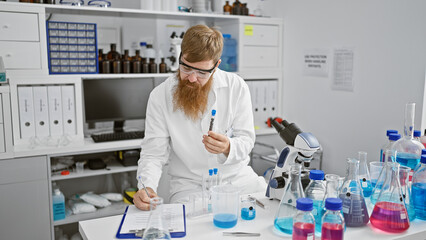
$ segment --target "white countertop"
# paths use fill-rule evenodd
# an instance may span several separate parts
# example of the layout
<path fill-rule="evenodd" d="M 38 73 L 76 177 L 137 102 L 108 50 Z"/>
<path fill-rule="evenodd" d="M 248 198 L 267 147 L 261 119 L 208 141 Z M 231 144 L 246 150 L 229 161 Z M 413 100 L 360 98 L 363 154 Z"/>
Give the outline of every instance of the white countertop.
<path fill-rule="evenodd" d="M 256 218 L 251 221 L 246 221 L 239 219 L 236 227 L 229 229 L 221 229 L 214 226 L 212 220 L 211 214 L 192 219 L 187 217 L 187 232 L 185 237 L 180 239 L 232 239 L 236 237 L 227 237 L 222 235 L 223 232 L 231 232 L 240 231 L 261 233 L 261 237 L 237 237 L 242 240 L 263 239 L 292 239 L 291 235 L 280 234 L 273 225 L 275 214 L 279 204 L 278 200 L 270 200 L 263 196 L 263 193 L 253 194 L 266 205 L 268 209 L 264 210 L 257 206 L 256 211 Z M 426 222 L 417 219 L 412 222 L 409 228 L 405 233 L 395 234 L 386 233 L 376 229 L 373 229 L 370 223 L 367 226 L 359 228 L 347 228 L 345 234 L 345 238 L 350 240 L 355 239 L 363 240 L 372 239 L 376 240 L 385 239 L 393 239 L 426 240 Z M 79 231 L 84 240 L 105 240 L 116 239 L 115 236 L 122 218 L 122 214 L 114 216 L 89 220 L 79 222 Z"/>

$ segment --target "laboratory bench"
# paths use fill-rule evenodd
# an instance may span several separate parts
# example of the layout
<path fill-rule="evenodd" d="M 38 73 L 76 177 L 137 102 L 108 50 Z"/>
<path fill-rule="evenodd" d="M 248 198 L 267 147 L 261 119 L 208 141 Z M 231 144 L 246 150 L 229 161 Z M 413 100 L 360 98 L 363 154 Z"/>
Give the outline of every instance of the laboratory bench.
<path fill-rule="evenodd" d="M 222 236 L 223 232 L 235 232 L 239 231 L 243 232 L 260 233 L 261 237 L 238 237 L 238 239 L 291 239 L 293 236 L 280 233 L 273 227 L 274 218 L 280 202 L 276 200 L 270 200 L 264 196 L 264 193 L 257 193 L 252 195 L 266 205 L 265 209 L 256 206 L 256 219 L 249 221 L 239 219 L 236 227 L 228 229 L 221 229 L 214 226 L 212 220 L 212 215 L 210 214 L 194 218 L 186 218 L 186 235 L 183 239 L 231 239 L 236 237 L 232 237 Z M 410 223 L 410 227 L 405 233 L 395 234 L 386 233 L 373 228 L 369 222 L 367 226 L 358 228 L 347 228 L 344 237 L 346 239 L 360 239 L 365 240 L 372 239 L 376 240 L 387 239 L 397 239 L 422 240 L 426 239 L 426 222 L 417 219 Z M 83 221 L 79 221 L 79 231 L 84 240 L 96 240 L 100 239 L 105 240 L 116 239 L 115 237 L 123 215 L 116 215 L 108 217 Z M 372 210 L 372 206 L 367 199 L 367 204 L 370 214 Z"/>

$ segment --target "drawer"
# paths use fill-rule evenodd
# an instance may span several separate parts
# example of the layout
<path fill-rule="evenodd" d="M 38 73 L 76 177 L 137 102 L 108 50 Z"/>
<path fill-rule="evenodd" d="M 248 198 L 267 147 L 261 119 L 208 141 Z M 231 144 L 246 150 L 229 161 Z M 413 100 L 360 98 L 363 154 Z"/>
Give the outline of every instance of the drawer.
<path fill-rule="evenodd" d="M 258 67 L 267 68 L 275 68 L 279 67 L 279 49 L 276 47 L 265 47 L 247 46 L 243 46 L 243 51 L 242 66 L 240 67 L 247 68 L 247 67 L 254 68 L 260 68 Z"/>
<path fill-rule="evenodd" d="M 0 184 L 4 184 L 30 181 L 43 179 L 47 179 L 47 161 L 46 157 L 30 157 L 28 158 L 20 158 L 4 160 L 0 161 Z"/>
<path fill-rule="evenodd" d="M 244 24 L 243 29 L 244 27 L 243 32 L 246 27 L 251 26 L 252 26 L 253 32 L 252 30 L 252 35 L 248 35 L 244 34 L 243 35 L 241 43 L 244 45 L 270 46 L 278 46 L 279 42 L 279 27 L 276 25 L 266 25 L 248 24 Z"/>
<path fill-rule="evenodd" d="M 40 43 L 36 42 L 1 42 L 0 54 L 3 58 L 6 69 L 41 69 L 40 48 Z"/>
<path fill-rule="evenodd" d="M 4 12 L 0 12 L 0 40 L 7 41 L 39 41 L 39 33 L 38 18 L 37 14 L 33 13 L 26 13 Z"/>

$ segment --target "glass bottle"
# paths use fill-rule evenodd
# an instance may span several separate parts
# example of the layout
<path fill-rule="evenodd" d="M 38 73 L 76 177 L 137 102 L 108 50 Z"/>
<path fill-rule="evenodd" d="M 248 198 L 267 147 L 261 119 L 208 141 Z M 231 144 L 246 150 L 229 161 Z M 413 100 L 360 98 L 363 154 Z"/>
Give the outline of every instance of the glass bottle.
<path fill-rule="evenodd" d="M 53 220 L 55 221 L 65 219 L 66 215 L 65 204 L 65 199 L 64 195 L 60 190 L 58 186 L 57 186 L 55 182 L 53 182 L 52 187 L 53 191 L 52 192 L 52 200 L 53 208 L 52 206 L 53 212 Z"/>
<path fill-rule="evenodd" d="M 133 58 L 132 56 L 131 65 L 131 72 L 134 73 L 141 73 L 141 69 L 142 59 L 140 55 L 140 50 L 136 50 L 135 52 L 135 56 Z"/>
<path fill-rule="evenodd" d="M 385 153 L 385 150 L 390 146 L 390 142 L 389 135 L 394 133 L 397 134 L 398 132 L 397 130 L 393 130 L 391 129 L 386 131 L 386 135 L 388 139 L 388 141 L 381 147 L 380 154 L 380 161 L 383 162 L 383 158 Z"/>
<path fill-rule="evenodd" d="M 159 197 L 155 197 L 150 200 L 150 213 L 149 220 L 143 235 L 143 240 L 166 239 L 171 239 L 171 237 L 168 229 L 166 223 L 165 225 L 165 220 L 163 212 L 163 199 Z"/>
<path fill-rule="evenodd" d="M 142 58 L 141 72 L 144 73 L 149 73 L 149 65 L 147 61 L 147 58 Z"/>
<path fill-rule="evenodd" d="M 100 73 L 104 72 L 102 71 L 103 59 L 103 51 L 102 49 L 98 49 L 98 67 L 99 73 Z"/>
<path fill-rule="evenodd" d="M 233 2 L 232 10 L 232 14 L 235 15 L 242 15 L 242 11 L 241 2 L 239 0 L 235 0 L 234 4 Z"/>
<path fill-rule="evenodd" d="M 161 63 L 159 65 L 159 72 L 162 73 L 166 73 L 167 71 L 167 66 L 165 62 L 165 59 L 163 58 L 161 58 Z"/>
<path fill-rule="evenodd" d="M 417 218 L 422 220 L 426 220 L 426 203 L 425 205 L 426 199 L 426 155 L 422 155 L 421 159 L 421 163 L 420 165 L 414 173 L 413 175 L 412 184 L 412 193 L 413 201 L 416 217 Z"/>
<path fill-rule="evenodd" d="M 424 146 L 426 149 L 426 130 L 425 128 L 424 135 L 420 137 L 420 141 Z"/>
<path fill-rule="evenodd" d="M 387 168 L 385 167 L 387 162 L 395 162 L 396 160 L 396 151 L 391 149 L 387 149 L 385 153 L 385 161 L 382 170 L 381 170 L 372 192 L 372 194 L 370 198 L 371 203 L 374 204 L 375 204 L 378 198 L 381 191 L 387 175 Z"/>
<path fill-rule="evenodd" d="M 420 161 L 421 151 L 425 147 L 421 143 L 413 139 L 414 124 L 415 110 L 415 103 L 407 103 L 405 110 L 405 117 L 404 132 L 403 137 L 396 142 L 393 146 L 397 153 L 397 157 L 396 161 L 402 165 L 410 167 L 413 170 Z"/>
<path fill-rule="evenodd" d="M 307 187 L 305 191 L 305 196 L 308 198 L 313 200 L 313 209 L 312 213 L 315 219 L 316 224 L 315 229 L 316 235 L 320 235 L 321 230 L 321 226 L 320 224 L 321 222 L 323 201 L 325 196 L 326 188 L 323 182 L 324 176 L 324 172 L 320 170 L 311 170 L 309 174 L 311 181 Z"/>
<path fill-rule="evenodd" d="M 124 52 L 124 56 L 122 60 L 122 73 L 131 73 L 131 64 L 129 56 L 129 50 L 125 50 Z"/>
<path fill-rule="evenodd" d="M 150 58 L 149 61 L 149 73 L 157 73 L 157 64 L 155 62 L 155 58 Z"/>
<path fill-rule="evenodd" d="M 122 73 L 122 68 L 121 70 L 122 65 L 120 59 L 119 60 L 119 55 L 115 55 L 115 59 L 112 62 L 112 73 L 118 74 Z"/>
<path fill-rule="evenodd" d="M 315 224 L 320 226 L 320 233 L 316 232 L 316 235 L 319 236 L 321 235 L 322 218 L 324 215 L 326 211 L 325 204 L 326 199 L 329 198 L 339 198 L 339 182 L 340 176 L 339 176 L 335 174 L 327 174 L 325 175 L 326 183 L 326 190 L 325 195 L 322 202 L 321 211 L 321 217 L 319 218 L 319 222 L 315 222 L 317 223 Z"/>
<path fill-rule="evenodd" d="M 359 180 L 358 172 L 359 168 L 359 160 L 350 158 L 348 160 L 347 175 L 341 188 L 339 192 L 339 196 L 343 203 L 342 206 L 343 213 L 345 220 L 346 225 L 349 227 L 358 227 L 366 225 L 369 221 L 369 217 L 366 205 L 361 186 Z"/>
<path fill-rule="evenodd" d="M 387 232 L 393 232 L 395 233 L 402 232 L 408 229 L 410 225 L 407 211 L 404 204 L 404 200 L 402 195 L 402 191 L 399 179 L 399 164 L 395 162 L 387 162 L 385 166 L 387 174 L 381 191 L 375 205 L 370 219 L 371 223 L 374 227 Z"/>
<path fill-rule="evenodd" d="M 313 208 L 313 201 L 308 198 L 299 198 L 296 202 L 296 207 L 298 211 L 297 212 L 293 220 L 293 225 L 292 240 L 303 240 L 314 239 L 315 231 L 315 219 L 311 212 Z"/>
<path fill-rule="evenodd" d="M 344 230 L 346 225 L 345 220 L 341 213 L 342 207 L 342 200 L 339 198 L 326 198 L 325 203 L 326 211 L 322 219 L 322 223 L 321 240 L 343 240 L 344 236 Z"/>
<path fill-rule="evenodd" d="M 414 140 L 419 141 L 420 143 L 421 131 L 419 130 L 414 130 L 413 135 Z"/>
<path fill-rule="evenodd" d="M 399 166 L 399 179 L 402 191 L 404 202 L 408 215 L 410 222 L 414 220 L 416 216 L 415 215 L 414 205 L 412 196 L 411 191 L 411 184 L 409 180 L 409 178 L 411 170 L 409 167 L 403 166 Z"/>
<path fill-rule="evenodd" d="M 111 73 L 111 67 L 112 63 L 108 58 L 107 60 L 107 55 L 105 54 L 103 54 L 102 69 L 102 73 L 107 74 Z"/>
<path fill-rule="evenodd" d="M 226 1 L 226 3 L 223 7 L 224 14 L 227 15 L 231 15 L 232 13 L 232 7 L 229 3 L 229 1 Z"/>
<path fill-rule="evenodd" d="M 241 6 L 241 15 L 243 15 L 248 16 L 249 14 L 249 9 L 247 7 L 247 3 L 242 3 Z"/>
<path fill-rule="evenodd" d="M 389 142 L 387 146 L 384 147 L 381 151 L 382 151 L 381 162 L 385 162 L 385 154 L 386 150 L 394 148 L 393 147 L 393 146 L 397 140 L 398 141 L 401 137 L 401 135 L 397 133 L 392 133 L 388 135 L 389 141 Z"/>
<path fill-rule="evenodd" d="M 359 178 L 364 197 L 370 197 L 372 193 L 373 188 L 371 184 L 371 180 L 367 164 L 367 153 L 362 151 L 361 150 L 358 154 L 360 163 L 359 164 Z"/>
<path fill-rule="evenodd" d="M 274 224 L 275 228 L 284 233 L 292 234 L 293 224 L 293 218 L 297 212 L 296 205 L 296 200 L 299 198 L 303 198 L 305 197 L 302 186 L 301 181 L 301 164 L 294 164 L 290 166 L 290 170 L 288 182 L 286 186 L 285 185 L 285 190 L 283 196 L 281 200 L 280 205 L 275 217 Z"/>
<path fill-rule="evenodd" d="M 110 43 L 110 50 L 107 54 L 107 59 L 111 60 L 115 60 L 117 55 L 118 58 L 120 58 L 120 54 L 116 51 L 116 44 L 112 43 L 111 45 Z"/>

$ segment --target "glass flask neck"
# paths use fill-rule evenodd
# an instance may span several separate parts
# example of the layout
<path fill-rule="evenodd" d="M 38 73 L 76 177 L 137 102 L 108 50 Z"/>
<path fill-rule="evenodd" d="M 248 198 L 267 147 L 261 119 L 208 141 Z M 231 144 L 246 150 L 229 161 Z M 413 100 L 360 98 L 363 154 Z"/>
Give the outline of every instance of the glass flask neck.
<path fill-rule="evenodd" d="M 377 203 L 385 201 L 386 202 L 403 203 L 403 198 L 399 175 L 399 164 L 395 162 L 389 162 L 385 165 L 386 169 L 386 173 L 382 188 L 377 200 Z"/>
<path fill-rule="evenodd" d="M 406 104 L 405 113 L 404 132 L 404 137 L 409 139 L 413 139 L 414 127 L 415 108 L 415 103 L 408 103 Z"/>
<path fill-rule="evenodd" d="M 345 180 L 357 180 L 358 178 L 359 165 L 359 161 L 355 159 L 348 159 L 347 175 L 347 179 Z"/>
<path fill-rule="evenodd" d="M 327 174 L 325 178 L 326 178 L 326 191 L 324 199 L 324 202 L 326 198 L 338 198 L 339 193 L 338 195 L 339 182 L 338 184 L 339 176 L 337 175 L 331 174 Z"/>

